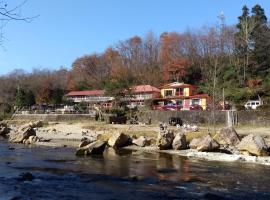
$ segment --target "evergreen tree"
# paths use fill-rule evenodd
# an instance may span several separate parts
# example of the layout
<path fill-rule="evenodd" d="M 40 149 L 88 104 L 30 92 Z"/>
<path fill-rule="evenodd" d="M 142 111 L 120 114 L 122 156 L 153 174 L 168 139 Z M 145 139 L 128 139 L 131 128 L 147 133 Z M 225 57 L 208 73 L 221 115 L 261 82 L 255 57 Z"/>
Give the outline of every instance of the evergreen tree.
<path fill-rule="evenodd" d="M 25 95 L 26 97 L 25 92 L 22 88 L 18 87 L 16 95 L 16 106 L 19 108 L 21 108 L 25 106 L 25 100 L 26 98 L 25 99 Z"/>
<path fill-rule="evenodd" d="M 251 18 L 255 21 L 255 26 L 253 31 L 252 32 L 252 36 L 254 43 L 254 47 L 252 55 L 252 60 L 253 58 L 254 63 L 252 67 L 251 72 L 254 77 L 257 76 L 264 78 L 269 72 L 270 58 L 269 53 L 270 55 L 270 32 L 269 28 L 267 24 L 267 18 L 265 14 L 264 9 L 259 5 L 255 5 L 252 9 L 252 14 Z"/>

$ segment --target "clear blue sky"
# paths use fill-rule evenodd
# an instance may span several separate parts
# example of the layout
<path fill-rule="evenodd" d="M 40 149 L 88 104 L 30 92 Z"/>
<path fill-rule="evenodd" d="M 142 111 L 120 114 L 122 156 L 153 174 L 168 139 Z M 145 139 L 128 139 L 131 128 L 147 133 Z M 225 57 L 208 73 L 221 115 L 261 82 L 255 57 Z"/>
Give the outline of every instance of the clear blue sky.
<path fill-rule="evenodd" d="M 31 23 L 17 22 L 11 22 L 5 27 L 4 32 L 6 38 L 3 49 L 0 46 L 0 74 L 5 74 L 13 70 L 20 68 L 30 72 L 34 68 L 40 68 L 57 69 L 61 66 L 70 68 L 72 63 L 76 58 L 86 54 L 97 53 L 101 52 L 109 46 L 135 35 L 143 36 L 147 32 L 152 31 L 158 35 L 165 31 L 184 31 L 188 28 L 198 28 L 204 25 L 209 25 L 217 23 L 217 17 L 221 11 L 224 11 L 227 24 L 236 24 L 237 18 L 241 13 L 241 8 L 246 4 L 250 8 L 258 3 L 264 8 L 267 15 L 270 19 L 270 0 L 159 0 L 52 0 L 28 0 L 27 4 L 23 7 L 22 12 L 25 16 L 30 16 L 41 15 Z M 6 0 L 14 3 L 14 1 L 21 2 L 24 0 Z"/>

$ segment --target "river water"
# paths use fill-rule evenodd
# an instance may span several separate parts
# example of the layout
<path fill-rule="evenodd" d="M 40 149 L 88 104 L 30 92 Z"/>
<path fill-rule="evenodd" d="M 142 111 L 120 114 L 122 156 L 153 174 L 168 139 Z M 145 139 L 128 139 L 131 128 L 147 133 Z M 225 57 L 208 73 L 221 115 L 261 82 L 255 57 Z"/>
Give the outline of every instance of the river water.
<path fill-rule="evenodd" d="M 174 155 L 140 152 L 124 150 L 118 151 L 111 149 L 107 149 L 103 156 L 87 157 L 78 157 L 74 156 L 74 149 L 68 148 L 28 147 L 23 145 L 0 142 L 0 200 L 13 199 L 53 199 L 68 199 L 72 200 L 77 199 L 125 199 L 129 200 L 160 199 L 241 199 L 245 200 L 252 199 L 270 199 L 270 192 L 269 188 L 270 180 L 270 167 L 256 164 L 216 162 L 185 158 Z M 33 180 L 27 179 L 22 179 L 22 173 L 30 172 L 34 176 Z"/>

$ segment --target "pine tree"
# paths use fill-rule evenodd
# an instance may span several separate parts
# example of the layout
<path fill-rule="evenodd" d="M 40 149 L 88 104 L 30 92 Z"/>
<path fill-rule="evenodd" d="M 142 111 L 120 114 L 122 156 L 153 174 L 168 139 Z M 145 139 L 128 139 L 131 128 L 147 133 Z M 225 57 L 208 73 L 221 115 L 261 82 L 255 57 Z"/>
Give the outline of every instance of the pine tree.
<path fill-rule="evenodd" d="M 26 100 L 25 96 L 25 92 L 22 88 L 18 87 L 16 95 L 16 106 L 19 108 L 21 108 L 25 106 L 25 98 Z"/>
<path fill-rule="evenodd" d="M 259 5 L 255 5 L 252 9 L 252 14 L 251 18 L 255 21 L 255 26 L 253 31 L 252 32 L 252 38 L 254 42 L 252 57 L 254 61 L 253 68 L 252 66 L 251 72 L 253 76 L 258 76 L 262 78 L 264 78 L 269 72 L 270 58 L 269 53 L 270 55 L 270 32 L 269 28 L 267 24 L 267 18 L 265 14 L 264 9 Z"/>

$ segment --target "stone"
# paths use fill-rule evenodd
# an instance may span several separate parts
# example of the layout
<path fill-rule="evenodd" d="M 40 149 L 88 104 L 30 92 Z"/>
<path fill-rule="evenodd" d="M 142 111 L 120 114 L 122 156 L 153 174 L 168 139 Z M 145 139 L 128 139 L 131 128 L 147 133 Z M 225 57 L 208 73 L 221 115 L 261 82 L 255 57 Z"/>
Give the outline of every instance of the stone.
<path fill-rule="evenodd" d="M 0 136 L 4 137 L 8 136 L 7 135 L 10 131 L 10 129 L 8 127 L 4 126 L 0 126 Z"/>
<path fill-rule="evenodd" d="M 31 181 L 36 178 L 33 176 L 34 175 L 29 172 L 24 172 L 22 173 L 21 173 L 17 179 L 17 180 L 22 181 Z"/>
<path fill-rule="evenodd" d="M 223 145 L 237 145 L 240 141 L 240 139 L 237 133 L 233 127 L 224 127 L 226 128 L 222 128 L 219 133 L 218 133 L 212 138 L 215 140 L 220 144 Z"/>
<path fill-rule="evenodd" d="M 147 142 L 147 140 L 144 136 L 140 136 L 140 137 L 136 139 L 132 139 L 132 143 L 138 146 L 142 147 L 146 146 Z"/>
<path fill-rule="evenodd" d="M 171 148 L 174 137 L 174 135 L 172 131 L 170 130 L 164 130 L 166 131 L 161 131 L 158 136 L 156 146 L 157 144 L 157 147 L 161 150 L 169 149 Z"/>
<path fill-rule="evenodd" d="M 219 149 L 219 147 L 220 145 L 209 135 L 206 136 L 201 138 L 200 142 L 198 144 L 196 149 L 199 151 L 213 151 Z"/>
<path fill-rule="evenodd" d="M 200 138 L 193 138 L 190 143 L 189 146 L 191 149 L 196 149 L 199 144 L 200 140 Z"/>
<path fill-rule="evenodd" d="M 26 139 L 26 140 L 31 136 L 36 136 L 36 132 L 35 131 L 31 126 L 27 125 L 28 126 L 23 126 L 10 132 L 9 137 L 9 141 L 15 143 L 23 143 L 24 140 Z"/>
<path fill-rule="evenodd" d="M 172 148 L 175 150 L 182 150 L 187 149 L 187 143 L 185 134 L 181 133 L 177 133 L 175 137 L 172 144 Z"/>
<path fill-rule="evenodd" d="M 86 146 L 95 141 L 89 139 L 89 138 L 84 137 L 84 138 L 81 139 L 81 143 L 79 144 L 79 148 Z"/>
<path fill-rule="evenodd" d="M 30 121 L 29 126 L 32 128 L 36 128 L 43 127 L 43 121 L 37 120 L 39 121 L 31 122 Z"/>
<path fill-rule="evenodd" d="M 237 146 L 237 148 L 241 151 L 248 151 L 250 154 L 258 156 L 267 156 L 268 154 L 268 147 L 266 144 L 264 139 L 260 135 L 256 135 L 250 134 L 242 139 L 241 141 Z"/>
<path fill-rule="evenodd" d="M 113 134 L 109 139 L 108 142 L 109 146 L 110 146 L 114 148 L 119 148 L 123 147 L 127 145 L 129 141 L 129 137 L 126 134 L 122 133 L 115 133 L 117 134 Z"/>
<path fill-rule="evenodd" d="M 76 154 L 77 156 L 90 155 L 94 155 L 103 154 L 104 151 L 106 147 L 107 143 L 108 142 L 102 141 L 98 141 L 100 140 L 93 142 L 83 147 L 77 149 Z"/>

